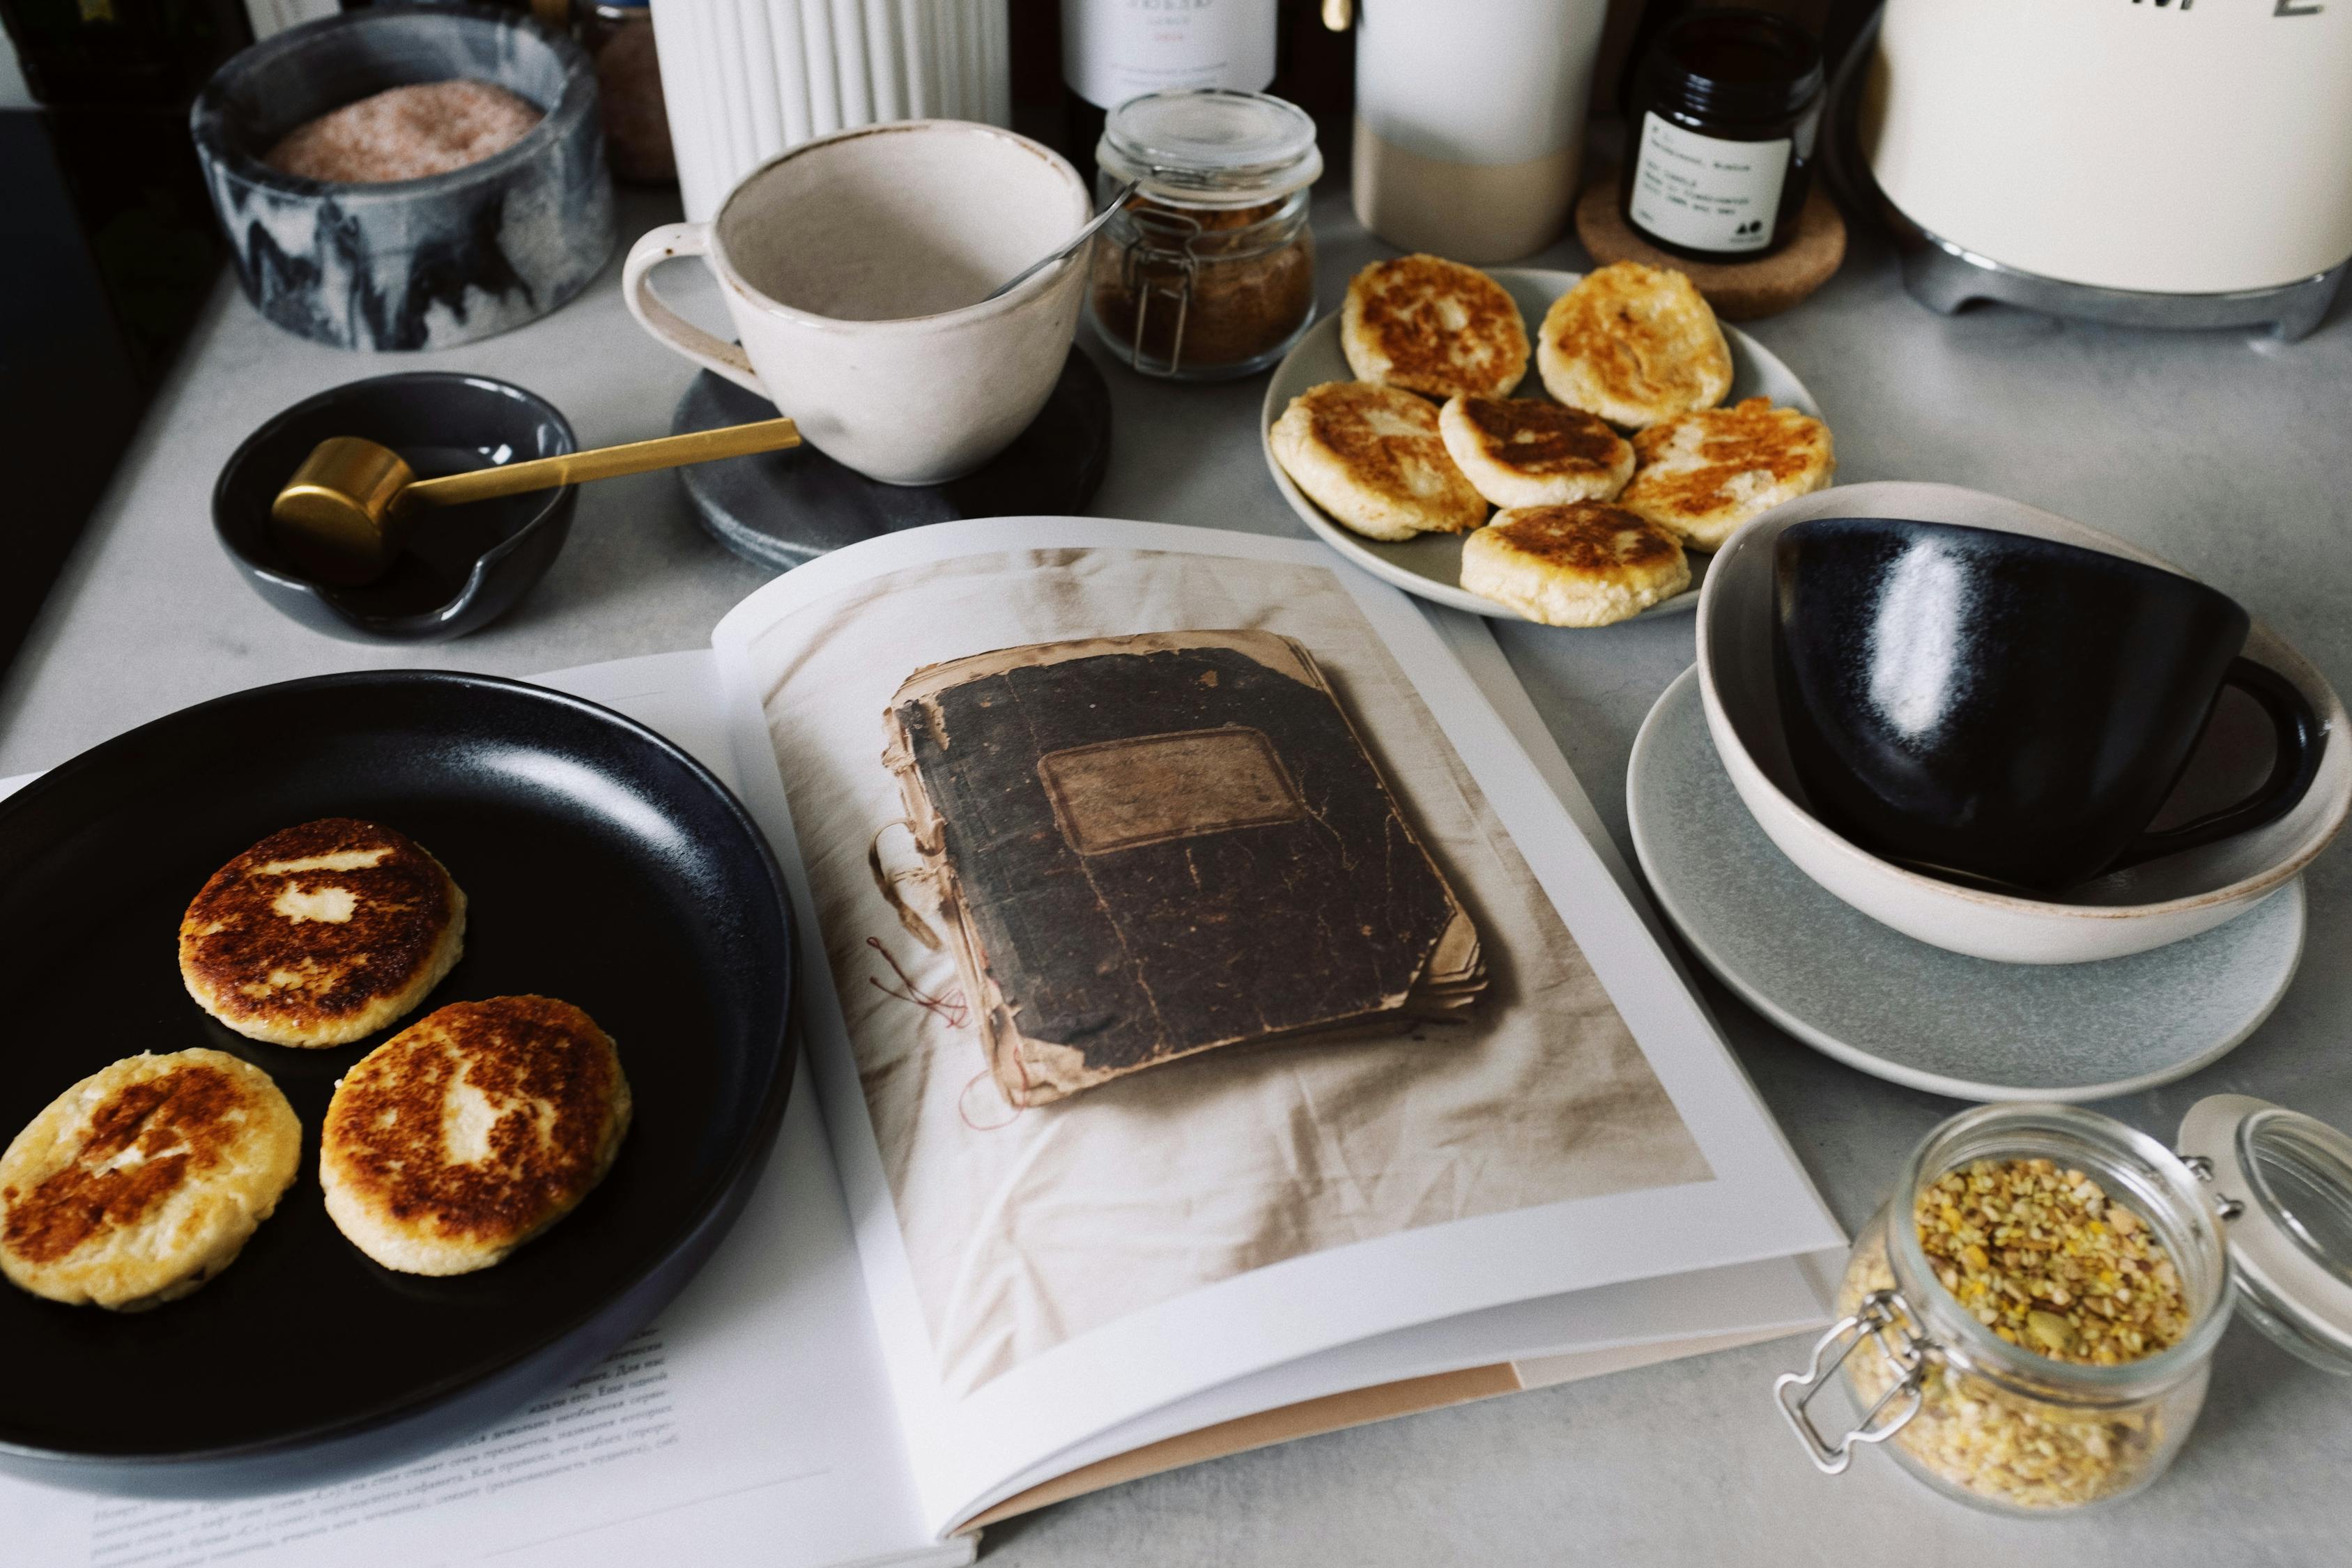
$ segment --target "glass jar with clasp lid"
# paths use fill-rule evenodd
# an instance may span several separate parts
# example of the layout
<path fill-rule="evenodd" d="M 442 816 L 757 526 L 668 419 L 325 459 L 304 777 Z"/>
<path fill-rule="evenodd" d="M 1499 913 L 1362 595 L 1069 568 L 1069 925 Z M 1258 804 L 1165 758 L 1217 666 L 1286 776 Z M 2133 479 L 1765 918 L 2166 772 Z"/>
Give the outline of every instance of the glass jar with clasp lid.
<path fill-rule="evenodd" d="M 1139 372 L 1184 379 L 1221 379 L 1248 374 L 1276 362 L 1302 337 L 1316 315 L 1315 247 L 1307 213 L 1309 188 L 1323 168 L 1312 120 L 1295 105 L 1265 93 L 1186 89 L 1143 95 L 1111 111 L 1097 149 L 1098 200 L 1108 200 L 1133 181 L 1136 188 L 1094 244 L 1088 312 L 1105 343 Z"/>
<path fill-rule="evenodd" d="M 2180 1153 L 2107 1117 L 2065 1105 L 1989 1105 L 1945 1121 L 1915 1150 L 1888 1200 L 1857 1236 L 1837 1298 L 1839 1320 L 1817 1343 L 1808 1370 L 1780 1378 L 1775 1396 L 1819 1469 L 1837 1475 L 1861 1446 L 1883 1446 L 1909 1473 L 1947 1496 L 2000 1513 L 2043 1517 L 2117 1501 L 2154 1481 L 2173 1459 L 2201 1410 L 2213 1352 L 2236 1305 L 2272 1338 L 2315 1367 L 2352 1376 L 2352 1138 L 2312 1118 L 2245 1096 L 2214 1096 L 2194 1105 L 2179 1129 Z M 1842 1436 L 1825 1435 L 1811 1401 L 1835 1374 L 1854 1411 Z"/>

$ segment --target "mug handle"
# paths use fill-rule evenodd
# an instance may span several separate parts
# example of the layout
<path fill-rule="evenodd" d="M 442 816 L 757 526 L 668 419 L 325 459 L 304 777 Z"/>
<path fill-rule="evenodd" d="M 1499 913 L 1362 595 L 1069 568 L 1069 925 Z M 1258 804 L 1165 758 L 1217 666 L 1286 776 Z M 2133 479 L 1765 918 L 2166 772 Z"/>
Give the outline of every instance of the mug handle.
<path fill-rule="evenodd" d="M 771 397 L 741 348 L 706 332 L 667 306 L 653 290 L 650 274 L 663 263 L 676 258 L 708 256 L 710 224 L 688 222 L 662 225 L 642 235 L 632 247 L 625 264 L 623 283 L 625 300 L 631 313 L 650 335 L 691 361 L 763 398 Z"/>
<path fill-rule="evenodd" d="M 2285 678 L 2244 658 L 2234 658 L 2223 677 L 2223 687 L 2234 686 L 2254 699 L 2270 717 L 2276 733 L 2276 754 L 2268 780 L 2251 798 L 2163 832 L 2143 832 L 2108 868 L 2109 871 L 2223 839 L 2273 821 L 2298 805 L 2316 776 L 2325 739 L 2317 716 L 2305 696 Z"/>

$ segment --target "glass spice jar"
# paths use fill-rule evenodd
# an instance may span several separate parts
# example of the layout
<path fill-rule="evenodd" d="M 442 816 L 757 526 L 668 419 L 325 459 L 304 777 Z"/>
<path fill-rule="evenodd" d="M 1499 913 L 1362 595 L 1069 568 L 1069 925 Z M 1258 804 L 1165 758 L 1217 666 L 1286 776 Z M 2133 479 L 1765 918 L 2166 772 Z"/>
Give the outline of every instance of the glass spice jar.
<path fill-rule="evenodd" d="M 2117 1501 L 2154 1481 L 2176 1456 L 2203 1405 L 2212 1353 L 2241 1300 L 2258 1326 L 2304 1359 L 2329 1372 L 2352 1374 L 2352 1140 L 2313 1119 L 2242 1096 L 2200 1100 L 2181 1126 L 2182 1155 L 2107 1117 L 2063 1105 L 1993 1105 L 1966 1112 L 1936 1128 L 1911 1155 L 1887 1203 L 1861 1229 L 1838 1292 L 1839 1320 L 1815 1346 L 1808 1371 L 1779 1378 L 1775 1396 L 1819 1469 L 1840 1474 L 1860 1446 L 1881 1445 L 1912 1475 L 1943 1494 L 1994 1512 L 2042 1518 Z M 1809 1405 L 1835 1373 L 1853 1407 L 1856 1422 L 1836 1440 L 1823 1436 Z M 1971 1278 L 1986 1249 L 2047 1263 Z M 2067 1308 L 2105 1332 L 2095 1358 L 2066 1321 Z M 2038 1173 L 2039 1194 L 2020 1199 L 2006 1184 L 2009 1172 Z M 2048 1280 L 2062 1276 L 2102 1297 L 2097 1312 Z M 1983 1215 L 1999 1215 L 1994 1237 L 1969 1227 Z"/>
<path fill-rule="evenodd" d="M 614 178 L 631 184 L 666 184 L 677 180 L 677 165 L 668 127 L 651 10 L 647 0 L 573 0 L 572 17 L 579 39 L 595 62 L 601 112 L 606 133 L 608 162 Z"/>
<path fill-rule="evenodd" d="M 1807 189 L 1825 80 L 1819 48 L 1802 27 L 1770 13 L 1741 8 L 1708 8 L 1680 16 L 1659 34 L 1633 81 L 1625 115 L 1632 144 L 1619 192 L 1620 213 L 1637 234 L 1672 254 L 1699 261 L 1741 261 L 1768 255 L 1793 237 Z"/>
<path fill-rule="evenodd" d="M 1179 89 L 1133 99 L 1111 112 L 1097 151 L 1099 200 L 1108 200 L 1132 180 L 1138 186 L 1094 244 L 1088 313 L 1105 343 L 1139 372 L 1193 381 L 1248 375 L 1277 361 L 1303 335 L 1315 316 L 1315 246 L 1307 213 L 1310 186 L 1323 168 L 1312 120 L 1298 107 L 1266 94 L 1221 89 Z"/>

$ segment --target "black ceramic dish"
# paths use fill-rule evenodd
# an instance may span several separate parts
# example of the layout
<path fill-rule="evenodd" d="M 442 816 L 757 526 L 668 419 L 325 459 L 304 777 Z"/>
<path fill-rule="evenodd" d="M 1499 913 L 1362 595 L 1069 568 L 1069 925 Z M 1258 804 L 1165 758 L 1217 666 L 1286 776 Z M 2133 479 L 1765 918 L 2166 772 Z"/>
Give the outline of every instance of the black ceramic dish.
<path fill-rule="evenodd" d="M 1775 542 L 1774 653 L 1780 713 L 1794 767 L 1818 816 L 1862 847 L 1930 872 L 2032 890 L 2061 891 L 2105 872 L 2219 840 L 2273 821 L 2294 806 L 2314 780 L 2323 737 L 2311 704 L 2284 678 L 2239 657 L 2250 618 L 2231 599 L 2189 578 L 2116 556 L 2017 533 L 1947 524 L 1872 518 L 1824 518 L 1790 526 Z M 2269 778 L 2249 798 L 2165 832 L 2147 831 L 2193 753 L 2224 685 L 2240 688 L 2266 710 L 2277 732 Z"/>
<path fill-rule="evenodd" d="M 227 460 L 214 489 L 213 513 L 216 535 L 253 587 L 276 608 L 314 629 L 354 640 L 439 641 L 475 632 L 507 612 L 541 578 L 563 545 L 576 508 L 576 486 L 468 505 L 436 513 L 386 578 L 356 589 L 322 584 L 295 573 L 268 536 L 268 511 L 278 490 L 319 442 L 338 434 L 367 437 L 399 451 L 423 477 L 578 450 L 576 437 L 561 413 L 542 398 L 511 384 L 455 372 L 417 372 L 373 378 L 333 388 L 283 411 L 253 433 Z"/>
<path fill-rule="evenodd" d="M 782 571 L 841 547 L 902 529 L 961 518 L 1082 514 L 1103 481 L 1111 442 L 1111 402 L 1101 373 L 1084 353 L 1073 347 L 1058 382 L 1037 417 L 1005 450 L 969 477 L 933 486 L 898 486 L 870 479 L 807 445 L 784 451 L 688 466 L 678 477 L 705 530 L 734 552 Z M 696 376 L 676 409 L 671 431 L 682 433 L 776 417 L 774 405 L 706 371 Z"/>
<path fill-rule="evenodd" d="M 461 5 L 394 5 L 353 10 L 271 36 L 225 63 L 191 107 L 190 132 L 246 293 L 264 317 L 289 332 L 339 347 L 370 350 L 439 348 L 489 336 L 541 316 L 578 293 L 600 270 L 617 236 L 593 63 L 573 40 L 513 12 Z M 276 142 L 300 123 L 388 88 L 454 79 L 491 82 L 537 104 L 546 116 L 514 145 L 467 167 L 423 178 L 378 184 L 333 184 L 281 173 L 261 161 Z"/>
<path fill-rule="evenodd" d="M 592 703 L 513 681 L 462 674 L 404 671 L 315 679 L 249 690 L 178 712 L 82 753 L 0 805 L 0 987 L 10 999 L 10 1048 L 0 1055 L 0 1128 L 13 1133 L 65 1088 L 122 1055 L 206 1046 L 233 1052 L 273 1075 L 304 1124 L 303 1166 L 278 1209 L 228 1268 L 189 1298 L 134 1315 L 62 1306 L 1 1285 L 0 1470 L 57 1485 L 149 1495 L 218 1496 L 289 1487 L 390 1463 L 474 1431 L 592 1363 L 666 1304 L 700 1266 L 739 1211 L 772 1142 L 791 1082 L 792 923 L 777 869 L 756 828 L 723 784 L 661 736 Z M 368 1261 L 332 1227 L 318 1188 L 318 1129 L 335 1079 L 391 1032 L 348 1047 L 305 1051 L 244 1040 L 202 1015 L 182 988 L 173 955 L 179 913 L 213 869 L 270 831 L 325 815 L 375 817 L 413 835 L 446 865 L 471 900 L 465 956 L 425 1005 L 528 991 L 561 996 L 585 1008 L 617 1039 L 636 1110 L 612 1173 L 572 1215 L 488 1271 L 442 1279 L 394 1274 Z"/>

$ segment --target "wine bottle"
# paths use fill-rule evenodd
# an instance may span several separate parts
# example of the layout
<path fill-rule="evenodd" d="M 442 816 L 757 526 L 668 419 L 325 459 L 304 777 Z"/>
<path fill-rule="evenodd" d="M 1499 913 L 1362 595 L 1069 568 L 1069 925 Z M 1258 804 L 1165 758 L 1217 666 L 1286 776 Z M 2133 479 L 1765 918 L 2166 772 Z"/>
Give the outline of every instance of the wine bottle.
<path fill-rule="evenodd" d="M 1082 172 L 1093 179 L 1093 152 L 1109 109 L 1148 92 L 1191 87 L 1263 90 L 1274 79 L 1277 60 L 1277 0 L 1061 0 L 1061 48 L 1069 143 Z"/>

